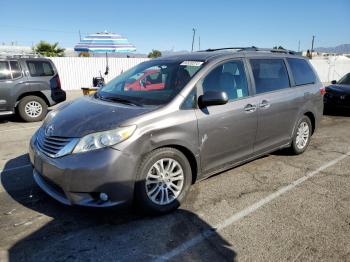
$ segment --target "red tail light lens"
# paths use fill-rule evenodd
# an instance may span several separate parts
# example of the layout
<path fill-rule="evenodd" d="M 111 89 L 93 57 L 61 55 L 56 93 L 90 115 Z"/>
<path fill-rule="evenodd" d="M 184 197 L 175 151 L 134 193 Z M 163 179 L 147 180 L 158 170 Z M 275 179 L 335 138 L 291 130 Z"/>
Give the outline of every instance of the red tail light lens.
<path fill-rule="evenodd" d="M 320 94 L 322 95 L 326 94 L 326 90 L 325 87 L 321 87 L 320 90 Z"/>
<path fill-rule="evenodd" d="M 50 80 L 51 84 L 51 88 L 57 89 L 61 89 L 61 84 L 60 79 L 58 74 L 56 75 Z"/>
<path fill-rule="evenodd" d="M 56 80 L 57 84 L 57 88 L 60 89 L 61 89 L 61 82 L 59 76 L 60 75 L 57 75 Z"/>

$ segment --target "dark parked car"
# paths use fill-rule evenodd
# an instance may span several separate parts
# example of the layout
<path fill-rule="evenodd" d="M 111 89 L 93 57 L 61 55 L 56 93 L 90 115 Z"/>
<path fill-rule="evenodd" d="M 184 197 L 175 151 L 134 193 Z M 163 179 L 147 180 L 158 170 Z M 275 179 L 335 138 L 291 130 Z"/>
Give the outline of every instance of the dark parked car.
<path fill-rule="evenodd" d="M 28 122 L 40 121 L 45 118 L 48 107 L 66 100 L 66 93 L 61 88 L 60 78 L 54 65 L 51 60 L 43 58 L 9 58 L 0 58 L 0 115 L 8 115 L 18 113 L 22 119 Z"/>
<path fill-rule="evenodd" d="M 95 95 L 80 98 L 72 102 L 63 104 L 51 113 L 31 139 L 29 149 L 30 160 L 34 167 L 33 173 L 36 183 L 52 197 L 64 204 L 100 207 L 128 204 L 135 200 L 141 208 L 151 212 L 164 213 L 176 209 L 184 199 L 192 183 L 279 149 L 288 148 L 295 154 L 302 154 L 306 149 L 323 113 L 323 87 L 307 59 L 298 56 L 289 51 L 268 50 L 255 48 L 248 48 L 211 50 L 155 59 L 140 64 L 117 77 L 99 89 Z M 155 69 L 159 71 L 164 88 L 143 90 L 124 90 L 125 85 L 136 75 Z"/>
<path fill-rule="evenodd" d="M 329 109 L 344 108 L 350 109 L 350 73 L 348 73 L 339 80 L 338 82 L 334 80 L 332 81 L 332 85 L 326 87 L 325 90 L 326 90 L 326 94 L 324 95 L 324 99 L 325 109 Z"/>

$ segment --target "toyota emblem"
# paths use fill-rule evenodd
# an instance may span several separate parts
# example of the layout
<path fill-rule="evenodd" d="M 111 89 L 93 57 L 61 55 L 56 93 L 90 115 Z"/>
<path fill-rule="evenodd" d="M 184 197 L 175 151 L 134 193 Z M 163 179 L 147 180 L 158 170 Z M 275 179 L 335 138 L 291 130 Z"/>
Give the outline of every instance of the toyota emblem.
<path fill-rule="evenodd" d="M 54 127 L 53 125 L 50 125 L 46 127 L 45 131 L 45 135 L 48 136 L 52 136 L 53 135 Z"/>

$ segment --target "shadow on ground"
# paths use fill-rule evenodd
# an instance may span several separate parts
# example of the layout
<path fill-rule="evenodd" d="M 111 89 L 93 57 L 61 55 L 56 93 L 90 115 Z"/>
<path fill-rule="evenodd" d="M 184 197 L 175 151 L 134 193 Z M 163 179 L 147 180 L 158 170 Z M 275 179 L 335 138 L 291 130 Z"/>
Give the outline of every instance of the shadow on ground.
<path fill-rule="evenodd" d="M 0 124 L 2 124 L 10 122 L 15 122 L 24 123 L 24 122 L 18 115 L 14 114 L 10 115 L 8 115 L 0 116 Z"/>
<path fill-rule="evenodd" d="M 337 116 L 350 117 L 350 108 L 348 109 L 332 108 L 328 108 L 324 110 L 324 115 L 333 116 Z"/>
<path fill-rule="evenodd" d="M 236 254 L 228 242 L 224 239 L 204 221 L 195 214 L 187 210 L 180 210 L 164 216 L 152 217 L 144 215 L 132 208 L 122 210 L 114 208 L 106 209 L 79 208 L 61 205 L 41 191 L 35 184 L 32 178 L 32 170 L 30 166 L 19 170 L 11 169 L 22 164 L 27 159 L 27 155 L 23 155 L 7 162 L 1 176 L 2 185 L 8 195 L 27 211 L 23 216 L 44 215 L 52 218 L 51 222 L 40 224 L 37 230 L 32 229 L 29 235 L 17 241 L 8 251 L 9 261 L 75 261 L 79 260 L 94 261 L 116 260 L 121 261 L 146 261 L 153 260 L 179 246 L 185 241 L 201 234 L 210 232 L 210 237 L 201 243 L 182 253 L 174 260 L 183 259 L 190 260 L 213 261 L 219 260 L 234 261 Z M 12 210 L 13 201 L 8 201 L 1 207 L 7 210 Z M 0 193 L 0 201 L 4 202 L 2 198 Z"/>

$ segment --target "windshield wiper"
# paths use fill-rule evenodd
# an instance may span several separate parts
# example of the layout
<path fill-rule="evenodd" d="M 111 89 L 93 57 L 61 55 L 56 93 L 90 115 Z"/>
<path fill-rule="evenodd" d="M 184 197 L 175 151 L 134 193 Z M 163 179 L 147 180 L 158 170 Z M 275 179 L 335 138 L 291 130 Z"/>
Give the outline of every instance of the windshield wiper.
<path fill-rule="evenodd" d="M 132 101 L 129 100 L 124 98 L 113 96 L 105 96 L 107 97 L 99 95 L 98 97 L 102 100 L 104 100 L 116 102 L 129 105 L 132 105 L 136 106 L 143 107 L 143 105 L 139 103 Z"/>

